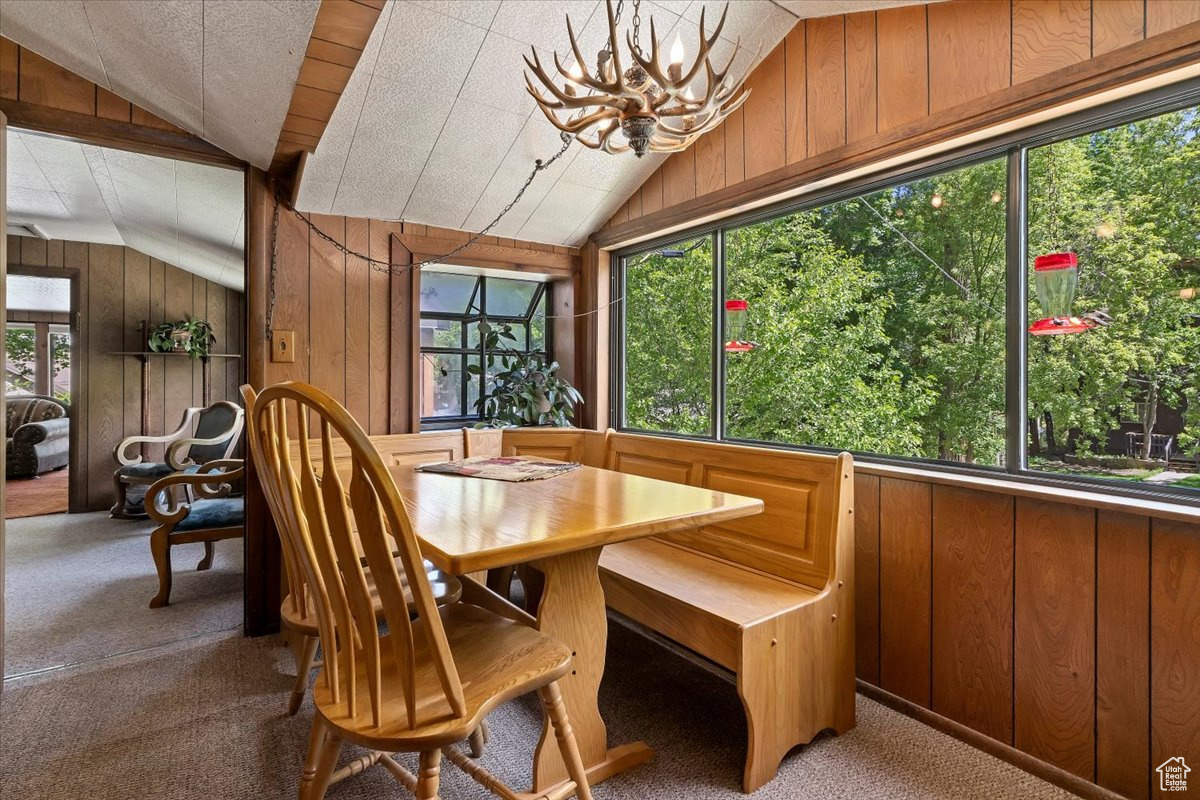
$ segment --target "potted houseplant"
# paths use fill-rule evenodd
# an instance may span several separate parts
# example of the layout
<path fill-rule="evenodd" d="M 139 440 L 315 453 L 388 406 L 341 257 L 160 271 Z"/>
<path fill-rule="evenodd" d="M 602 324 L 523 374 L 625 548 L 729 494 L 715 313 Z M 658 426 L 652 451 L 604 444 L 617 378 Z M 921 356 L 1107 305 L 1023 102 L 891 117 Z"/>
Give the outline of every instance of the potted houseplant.
<path fill-rule="evenodd" d="M 216 340 L 210 321 L 190 317 L 179 321 L 162 323 L 151 328 L 148 337 L 148 348 L 154 352 L 168 352 L 185 353 L 194 358 L 206 357 Z"/>
<path fill-rule="evenodd" d="M 546 362 L 541 354 L 529 354 L 512 351 L 506 343 L 515 343 L 516 338 L 507 324 L 497 326 L 482 322 L 486 368 L 484 390 L 474 406 L 482 415 L 481 427 L 551 426 L 568 427 L 576 404 L 582 402 L 582 396 L 570 383 L 557 374 L 559 367 L 557 362 Z M 470 374 L 479 375 L 484 371 L 480 364 L 469 364 L 466 369 Z"/>

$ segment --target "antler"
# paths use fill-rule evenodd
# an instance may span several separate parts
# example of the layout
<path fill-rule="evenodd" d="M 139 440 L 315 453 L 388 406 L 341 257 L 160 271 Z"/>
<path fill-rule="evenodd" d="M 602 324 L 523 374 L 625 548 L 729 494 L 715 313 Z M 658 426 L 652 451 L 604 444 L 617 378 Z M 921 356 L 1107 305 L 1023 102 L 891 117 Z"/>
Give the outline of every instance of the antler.
<path fill-rule="evenodd" d="M 664 73 L 659 63 L 659 45 L 653 16 L 650 20 L 652 46 L 649 58 L 642 57 L 633 45 L 632 36 L 627 33 L 627 39 L 633 59 L 643 68 L 668 97 L 674 97 L 691 83 L 703 65 L 713 75 L 709 59 L 709 55 L 713 46 L 717 43 L 725 22 L 728 10 L 728 2 L 711 37 L 705 34 L 705 9 L 702 8 L 699 29 L 699 49 L 690 69 L 676 80 L 671 79 L 670 70 Z M 710 95 L 715 87 L 710 83 L 708 89 Z M 732 64 L 732 55 L 724 70 Z"/>

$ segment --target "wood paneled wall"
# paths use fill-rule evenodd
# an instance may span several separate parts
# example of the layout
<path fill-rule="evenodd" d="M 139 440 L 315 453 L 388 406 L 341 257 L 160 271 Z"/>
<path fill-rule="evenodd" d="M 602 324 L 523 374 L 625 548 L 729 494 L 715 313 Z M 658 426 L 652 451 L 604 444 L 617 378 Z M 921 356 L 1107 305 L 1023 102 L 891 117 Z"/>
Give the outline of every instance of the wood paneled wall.
<path fill-rule="evenodd" d="M 647 216 L 963 104 L 1199 20 L 1200 0 L 954 0 L 945 3 L 904 7 L 800 21 L 752 73 L 746 84 L 753 90 L 744 107 L 686 151 L 670 156 L 609 220 L 606 229 Z"/>
<path fill-rule="evenodd" d="M 1051 765 L 1127 798 L 1157 797 L 1156 766 L 1175 755 L 1200 762 L 1200 525 L 873 473 L 863 467 L 856 478 L 856 553 L 857 675 L 862 680 Z"/>
<path fill-rule="evenodd" d="M 145 344 L 137 325 L 144 319 L 153 324 L 194 316 L 214 323 L 217 352 L 243 353 L 243 295 L 127 247 L 8 236 L 7 262 L 10 269 L 21 266 L 62 269 L 64 275 L 76 274 L 80 317 L 77 330 L 79 363 L 73 365 L 79 391 L 72 401 L 73 424 L 77 426 L 76 449 L 71 466 L 71 511 L 106 510 L 112 505 L 113 448 L 123 437 L 141 433 L 141 366 L 137 358 L 114 356 L 113 352 L 142 350 Z M 202 405 L 201 363 L 179 358 L 160 358 L 150 362 L 150 435 L 174 431 L 187 407 Z M 241 382 L 241 360 L 213 360 L 211 398 L 238 400 L 237 388 Z"/>
<path fill-rule="evenodd" d="M 284 209 L 279 218 L 279 264 L 272 329 L 295 331 L 295 363 L 264 361 L 261 386 L 285 380 L 307 381 L 331 393 L 373 434 L 409 432 L 412 428 L 411 388 L 406 381 L 393 381 L 393 370 L 405 370 L 395 332 L 412 323 L 408 297 L 399 288 L 401 276 L 390 276 L 384 268 L 372 268 L 360 259 L 348 257 L 310 231 L 303 221 Z M 306 216 L 315 226 L 352 250 L 384 262 L 404 263 L 393 251 L 393 237 L 426 236 L 451 249 L 469 237 L 463 232 L 424 225 L 315 214 Z M 526 248 L 539 253 L 578 256 L 578 250 L 487 236 L 479 244 Z M 554 347 L 562 362 L 573 363 L 573 324 L 554 326 Z M 573 307 L 574 279 L 563 279 L 553 291 L 555 313 L 569 313 Z M 458 258 L 454 263 L 472 263 L 471 258 Z M 496 262 L 491 268 L 503 269 L 506 265 Z M 417 253 L 416 258 L 438 255 Z M 253 371 L 250 379 L 260 385 Z"/>

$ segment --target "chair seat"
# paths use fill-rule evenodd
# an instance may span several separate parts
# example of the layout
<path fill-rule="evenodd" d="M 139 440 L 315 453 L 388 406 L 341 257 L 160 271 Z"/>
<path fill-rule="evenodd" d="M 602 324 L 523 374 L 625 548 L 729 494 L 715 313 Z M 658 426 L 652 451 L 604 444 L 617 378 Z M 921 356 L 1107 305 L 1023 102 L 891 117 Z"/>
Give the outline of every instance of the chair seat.
<path fill-rule="evenodd" d="M 383 658 L 382 715 L 379 726 L 373 723 L 366 660 L 360 657 L 357 661 L 357 714 L 350 718 L 346 698 L 334 704 L 323 667 L 312 692 L 318 714 L 346 740 L 369 748 L 388 751 L 421 750 L 446 746 L 467 738 L 489 711 L 503 703 L 561 677 L 569 669 L 572 652 L 566 645 L 533 629 L 473 605 L 458 602 L 439 609 L 464 692 L 466 715 L 454 718 L 445 703 L 444 694 L 436 674 L 423 621 L 412 623 L 416 654 L 416 711 L 420 726 L 410 729 L 402 687 L 404 678 L 396 671 L 399 659 Z M 379 640 L 382 651 L 391 648 L 390 636 Z"/>
<path fill-rule="evenodd" d="M 163 462 L 140 462 L 135 464 L 122 465 L 115 472 L 119 477 L 143 480 L 156 479 L 170 475 L 180 471 L 189 474 L 195 473 L 201 465 L 193 465 L 181 470 L 177 470 L 167 463 Z"/>
<path fill-rule="evenodd" d="M 183 532 L 241 526 L 244 522 L 244 501 L 242 497 L 232 498 L 200 499 L 191 503 L 188 515 L 175 525 L 172 532 Z"/>
<path fill-rule="evenodd" d="M 317 620 L 310 596 L 306 595 L 303 610 L 289 592 L 285 598 L 281 607 L 281 615 L 284 625 L 304 636 L 318 636 Z M 457 602 L 462 594 L 462 583 L 457 577 L 444 573 L 426 559 L 425 566 L 435 601 L 439 606 Z M 365 577 L 377 618 L 382 619 L 382 607 L 372 573 L 367 571 Z M 410 612 L 414 612 L 414 602 L 405 580 L 403 570 L 399 569 L 404 589 L 405 600 Z"/>

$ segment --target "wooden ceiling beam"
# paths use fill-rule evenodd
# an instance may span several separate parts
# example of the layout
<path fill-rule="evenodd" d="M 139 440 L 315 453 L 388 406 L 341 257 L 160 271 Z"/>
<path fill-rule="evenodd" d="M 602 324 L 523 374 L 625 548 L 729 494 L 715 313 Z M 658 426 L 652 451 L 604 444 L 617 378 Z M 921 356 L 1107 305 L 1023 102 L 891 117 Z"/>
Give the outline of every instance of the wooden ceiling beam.
<path fill-rule="evenodd" d="M 322 0 L 275 152 L 270 171 L 286 182 L 293 182 L 301 154 L 315 149 L 358 62 L 383 8 L 383 0 Z"/>

